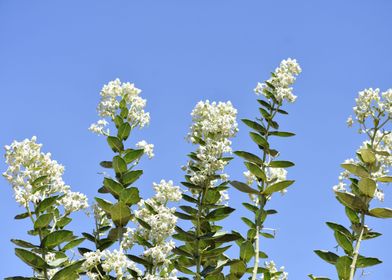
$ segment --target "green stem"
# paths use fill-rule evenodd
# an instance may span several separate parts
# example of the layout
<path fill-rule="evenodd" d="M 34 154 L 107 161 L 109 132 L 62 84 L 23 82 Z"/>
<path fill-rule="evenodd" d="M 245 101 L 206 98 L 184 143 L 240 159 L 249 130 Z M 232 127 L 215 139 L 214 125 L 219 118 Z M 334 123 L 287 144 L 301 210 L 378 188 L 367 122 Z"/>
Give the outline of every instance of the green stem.
<path fill-rule="evenodd" d="M 354 252 L 353 259 L 352 263 L 350 267 L 350 276 L 349 280 L 353 280 L 354 278 L 358 256 L 359 254 L 360 246 L 363 236 L 365 228 L 365 216 L 362 212 L 361 215 L 361 220 L 360 229 L 360 233 L 356 241 L 355 251 Z"/>
<path fill-rule="evenodd" d="M 260 240 L 260 238 L 259 233 L 262 228 L 261 218 L 261 214 L 255 217 L 256 227 L 256 234 L 254 240 L 255 243 L 254 248 L 255 249 L 254 254 L 255 256 L 254 261 L 254 265 L 252 275 L 252 280 L 257 280 L 259 262 Z M 264 209 L 264 208 L 266 201 L 265 197 L 263 195 L 259 195 L 258 200 L 260 214 Z M 275 109 L 274 107 L 275 103 L 271 108 L 270 110 L 271 120 L 272 121 L 278 110 L 280 106 L 279 104 Z M 265 163 L 267 159 L 267 154 L 264 149 L 263 152 L 263 164 L 261 167 L 263 172 L 265 173 L 265 167 L 266 167 Z M 269 132 L 270 128 L 270 122 L 267 122 L 265 139 L 268 143 Z M 264 180 L 261 183 L 261 190 L 264 190 L 265 184 Z"/>
<path fill-rule="evenodd" d="M 201 270 L 201 263 L 200 244 L 200 238 L 201 234 L 200 227 L 200 220 L 202 213 L 204 200 L 205 194 L 205 189 L 204 187 L 200 195 L 199 193 L 198 200 L 198 210 L 197 215 L 196 234 L 197 237 L 196 242 L 196 259 L 197 257 L 196 264 L 196 278 L 197 280 L 201 280 L 201 274 L 200 276 Z"/>

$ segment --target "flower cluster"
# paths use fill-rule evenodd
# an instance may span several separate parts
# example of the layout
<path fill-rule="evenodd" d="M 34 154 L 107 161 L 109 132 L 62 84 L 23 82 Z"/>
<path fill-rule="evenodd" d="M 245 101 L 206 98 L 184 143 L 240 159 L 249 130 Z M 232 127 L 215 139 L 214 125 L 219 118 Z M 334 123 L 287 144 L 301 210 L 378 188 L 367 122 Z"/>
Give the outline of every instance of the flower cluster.
<path fill-rule="evenodd" d="M 90 130 L 97 134 L 108 135 L 110 130 L 105 129 L 107 123 L 105 119 L 107 117 L 113 120 L 122 108 L 121 104 L 124 104 L 126 108 L 126 120 L 130 123 L 132 127 L 138 127 L 142 128 L 148 124 L 150 120 L 150 116 L 149 113 L 144 111 L 146 104 L 146 100 L 140 97 L 141 90 L 135 87 L 134 84 L 128 83 L 123 83 L 118 79 L 109 82 L 107 85 L 104 85 L 100 93 L 101 99 L 98 105 L 98 113 L 103 119 L 90 126 Z"/>
<path fill-rule="evenodd" d="M 363 124 L 365 123 L 367 118 L 377 119 L 386 116 L 391 119 L 392 115 L 392 89 L 388 89 L 387 91 L 381 93 L 380 89 L 369 88 L 359 92 L 358 96 L 355 100 L 357 105 L 353 109 L 358 123 Z M 348 126 L 353 126 L 354 121 L 351 115 L 347 121 Z"/>
<path fill-rule="evenodd" d="M 271 93 L 279 103 L 286 99 L 289 102 L 293 102 L 296 100 L 296 96 L 292 94 L 293 90 L 291 86 L 295 81 L 297 75 L 301 74 L 301 69 L 299 65 L 295 59 L 288 58 L 287 60 L 283 60 L 273 73 L 271 78 L 264 83 L 258 83 L 254 90 L 257 95 L 263 95 L 268 98 Z"/>
<path fill-rule="evenodd" d="M 265 267 L 269 272 L 271 274 L 278 273 L 278 275 L 275 275 L 267 279 L 275 280 L 288 280 L 288 273 L 284 271 L 284 266 L 280 267 L 279 270 L 278 270 L 274 261 L 265 262 Z M 263 275 L 261 278 L 261 280 L 262 280 L 266 279 Z"/>
<path fill-rule="evenodd" d="M 204 102 L 200 101 L 195 107 L 191 114 L 193 121 L 188 138 L 194 144 L 200 144 L 195 154 L 196 159 L 192 160 L 188 162 L 187 171 L 190 178 L 191 182 L 197 185 L 202 185 L 206 183 L 210 176 L 219 171 L 223 171 L 228 162 L 222 158 L 224 153 L 229 153 L 232 151 L 230 138 L 234 137 L 238 130 L 238 127 L 236 119 L 237 111 L 232 105 L 230 101 L 225 103 L 221 102 L 218 103 L 214 102 L 210 103 L 208 100 Z M 221 174 L 222 180 L 227 180 L 227 174 Z"/>
<path fill-rule="evenodd" d="M 171 263 L 169 257 L 175 246 L 174 242 L 170 238 L 175 231 L 175 227 L 177 222 L 177 218 L 174 214 L 176 208 L 171 208 L 167 207 L 167 203 L 172 202 L 178 202 L 182 197 L 182 192 L 178 186 L 174 186 L 172 181 L 161 180 L 159 184 L 155 183 L 153 185 L 156 193 L 152 198 L 145 200 L 141 200 L 139 203 L 139 209 L 135 213 L 135 217 L 140 220 L 149 225 L 149 229 L 139 225 L 136 230 L 128 229 L 123 238 L 122 247 L 126 249 L 130 248 L 133 244 L 133 236 L 136 234 L 149 241 L 153 246 L 144 251 L 143 255 L 149 259 L 152 263 L 158 267 L 159 275 L 163 275 L 164 279 L 177 279 L 172 271 L 168 271 L 168 268 Z M 143 279 L 154 279 L 152 274 L 147 278 Z"/>
<path fill-rule="evenodd" d="M 150 159 L 154 157 L 154 146 L 153 144 L 149 144 L 144 140 L 143 140 L 136 143 L 136 147 L 140 149 L 143 149 L 145 154 L 150 158 Z"/>
<path fill-rule="evenodd" d="M 285 181 L 287 177 L 287 170 L 283 168 L 275 168 L 267 167 L 265 171 L 267 171 L 265 173 L 267 178 L 266 182 L 271 183 L 277 183 L 283 181 Z M 243 173 L 248 185 L 252 185 L 257 179 L 250 171 L 245 171 Z M 284 189 L 282 193 L 284 193 L 288 190 Z"/>
<path fill-rule="evenodd" d="M 30 202 L 35 204 L 52 195 L 57 194 L 64 194 L 63 198 L 56 203 L 63 205 L 64 209 L 68 213 L 84 209 L 88 207 L 87 199 L 85 195 L 78 192 L 72 192 L 69 186 L 65 184 L 62 178 L 64 171 L 64 167 L 51 158 L 51 153 L 41 153 L 42 144 L 37 144 L 35 136 L 30 139 L 26 139 L 20 142 L 15 141 L 9 146 L 5 146 L 6 151 L 5 156 L 8 169 L 2 174 L 13 187 L 16 201 L 23 206 L 27 208 Z"/>
<path fill-rule="evenodd" d="M 115 272 L 116 279 L 134 279 L 128 277 L 128 270 L 134 271 L 139 275 L 143 274 L 137 267 L 135 263 L 127 258 L 122 249 L 110 251 L 111 250 L 105 250 L 102 252 L 98 250 L 94 252 L 90 252 L 84 253 L 85 262 L 83 264 L 83 268 L 90 280 L 91 279 L 99 279 L 99 275 L 91 270 L 95 268 L 100 264 L 101 264 L 103 270 L 107 273 Z"/>

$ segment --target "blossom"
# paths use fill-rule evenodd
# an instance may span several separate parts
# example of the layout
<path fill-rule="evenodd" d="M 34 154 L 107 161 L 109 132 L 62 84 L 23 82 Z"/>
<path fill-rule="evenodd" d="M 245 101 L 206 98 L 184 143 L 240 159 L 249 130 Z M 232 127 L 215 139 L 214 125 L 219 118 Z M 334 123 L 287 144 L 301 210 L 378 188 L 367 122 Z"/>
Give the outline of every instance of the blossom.
<path fill-rule="evenodd" d="M 159 203 L 164 204 L 168 202 L 169 201 L 176 202 L 181 200 L 182 196 L 182 192 L 178 186 L 173 186 L 173 181 L 169 180 L 170 181 L 161 180 L 159 184 L 153 182 L 153 186 L 156 193 L 154 197 L 154 199 L 158 201 Z"/>
<path fill-rule="evenodd" d="M 129 122 L 132 128 L 137 127 L 142 128 L 150 123 L 150 114 L 144 111 L 147 101 L 140 97 L 141 89 L 136 88 L 134 84 L 129 82 L 123 83 L 118 79 L 116 79 L 103 86 L 103 87 L 100 93 L 101 98 L 97 108 L 98 115 L 103 118 L 96 123 L 91 125 L 89 129 L 95 133 L 106 135 L 109 135 L 109 130 L 105 130 L 105 126 L 107 125 L 105 118 L 109 118 L 112 120 L 122 111 L 122 115 L 125 120 Z"/>
<path fill-rule="evenodd" d="M 65 168 L 56 161 L 51 159 L 51 153 L 41 153 L 42 144 L 38 144 L 35 136 L 30 139 L 26 139 L 20 142 L 15 141 L 9 146 L 5 146 L 5 158 L 9 168 L 2 174 L 13 188 L 15 195 L 15 200 L 24 207 L 28 207 L 29 203 L 36 203 L 54 194 L 66 194 L 58 203 L 63 205 L 66 209 L 66 211 L 71 212 L 86 208 L 88 206 L 86 197 L 80 193 L 74 193 L 70 191 L 70 187 L 64 183 L 62 176 Z"/>
<path fill-rule="evenodd" d="M 232 151 L 230 138 L 234 137 L 238 130 L 238 125 L 236 119 L 237 111 L 232 105 L 230 101 L 226 102 L 212 102 L 206 101 L 201 101 L 196 105 L 191 114 L 193 122 L 188 135 L 188 140 L 194 144 L 199 144 L 199 146 L 194 154 L 197 159 L 193 159 L 188 162 L 186 169 L 192 183 L 198 185 L 205 184 L 211 175 L 215 175 L 219 171 L 223 171 L 228 161 L 222 158 L 224 153 L 229 153 Z M 227 174 L 220 174 L 222 180 L 227 178 Z"/>
<path fill-rule="evenodd" d="M 380 101 L 380 89 L 376 88 L 377 89 L 370 88 L 368 89 L 364 89 L 363 91 L 359 92 L 358 97 L 354 100 L 356 101 L 356 105 L 353 109 L 356 115 L 356 119 L 361 123 L 363 123 L 368 116 L 372 116 L 373 115 L 373 111 L 378 105 Z"/>
<path fill-rule="evenodd" d="M 274 261 L 265 262 L 265 268 L 268 270 L 272 277 L 267 279 L 276 280 L 287 280 L 288 278 L 288 273 L 284 271 L 284 266 L 281 266 L 278 270 Z M 279 274 L 274 276 L 273 274 L 279 272 L 283 272 Z M 261 278 L 261 280 L 266 279 L 263 275 Z"/>
<path fill-rule="evenodd" d="M 83 194 L 79 192 L 73 192 L 69 190 L 67 191 L 66 191 L 64 196 L 61 199 L 59 203 L 61 206 L 62 204 L 64 208 L 67 213 L 75 212 L 84 209 L 88 208 L 88 201 L 86 195 Z"/>
<path fill-rule="evenodd" d="M 150 159 L 154 157 L 154 153 L 153 148 L 154 150 L 154 146 L 153 144 L 149 144 L 144 140 L 143 140 L 136 143 L 136 147 L 137 147 L 144 150 L 144 152 Z"/>
<path fill-rule="evenodd" d="M 113 271 L 116 275 L 117 279 L 122 279 L 125 273 L 126 274 L 128 269 L 132 270 L 136 272 L 140 275 L 143 273 L 137 268 L 135 263 L 127 258 L 122 249 L 118 250 L 117 251 L 116 249 L 112 251 L 106 250 L 102 252 L 102 257 L 105 259 L 100 263 L 102 263 L 102 267 L 105 272 L 109 273 Z"/>
<path fill-rule="evenodd" d="M 105 119 L 100 119 L 102 120 L 98 120 L 97 123 L 94 123 L 90 125 L 89 130 L 96 134 L 101 135 L 107 136 L 110 135 L 110 131 L 107 127 L 105 131 L 105 127 L 109 124 L 108 123 Z"/>
<path fill-rule="evenodd" d="M 258 83 L 254 90 L 257 95 L 263 95 L 270 99 L 269 94 L 273 94 L 278 102 L 283 102 L 283 100 L 287 100 L 289 102 L 294 102 L 297 97 L 292 93 L 294 89 L 290 86 L 296 81 L 296 76 L 300 74 L 302 70 L 299 65 L 295 59 L 288 58 L 288 59 L 282 61 L 272 74 L 272 77 L 264 83 Z"/>

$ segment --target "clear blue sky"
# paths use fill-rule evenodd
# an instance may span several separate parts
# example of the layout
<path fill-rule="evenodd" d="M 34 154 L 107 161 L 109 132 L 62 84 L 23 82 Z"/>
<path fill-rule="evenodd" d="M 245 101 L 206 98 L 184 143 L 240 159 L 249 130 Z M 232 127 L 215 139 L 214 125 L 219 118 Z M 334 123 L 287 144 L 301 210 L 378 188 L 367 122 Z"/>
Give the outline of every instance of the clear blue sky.
<path fill-rule="evenodd" d="M 103 84 L 116 77 L 133 82 L 142 89 L 152 116 L 151 126 L 131 137 L 132 144 L 141 139 L 155 143 L 156 158 L 142 163 L 145 173 L 139 184 L 144 197 L 151 195 L 151 182 L 165 178 L 180 182 L 184 176 L 179 166 L 185 163 L 187 153 L 194 148 L 183 140 L 190 124 L 190 112 L 196 102 L 203 99 L 232 101 L 238 110 L 240 118 L 257 116 L 257 105 L 252 90 L 257 82 L 266 79 L 282 58 L 294 57 L 302 64 L 303 72 L 295 86 L 298 102 L 286 107 L 292 115 L 281 120 L 283 129 L 297 133 L 296 137 L 278 144 L 284 158 L 295 162 L 297 166 L 289 170 L 289 177 L 298 181 L 284 197 L 276 196 L 271 203 L 280 213 L 268 221 L 268 226 L 278 228 L 277 239 L 262 242 L 261 246 L 277 264 L 285 266 L 292 280 L 305 280 L 308 273 L 336 278 L 333 267 L 320 260 L 312 251 L 316 249 L 334 250 L 335 243 L 332 232 L 325 226 L 325 221 L 347 222 L 342 208 L 335 200 L 331 187 L 336 183 L 341 161 L 352 156 L 363 139 L 345 125 L 358 91 L 367 87 L 392 88 L 392 37 L 391 20 L 392 2 L 387 0 L 325 1 L 310 0 L 240 1 L 223 0 L 209 1 L 134 1 L 130 0 L 116 1 L 36 1 L 0 0 L 0 146 L 35 135 L 44 145 L 44 151 L 51 151 L 54 158 L 66 166 L 65 181 L 78 191 L 84 192 L 92 199 L 101 183 L 99 162 L 111 155 L 103 138 L 91 134 L 86 128 L 98 118 L 95 109 L 99 99 L 99 91 Z M 28 275 L 29 271 L 14 255 L 10 237 L 23 238 L 29 225 L 27 221 L 14 221 L 13 216 L 21 211 L 13 199 L 11 187 L 1 178 L 0 218 L 1 222 L 0 277 L 22 274 Z M 375 240 L 364 242 L 363 254 L 380 257 L 385 263 L 367 270 L 371 274 L 362 279 L 392 280 L 391 221 L 369 219 L 369 224 L 385 235 Z M 239 209 L 232 215 L 236 219 L 227 228 L 244 228 L 238 220 L 245 212 L 239 204 L 248 199 L 231 189 L 231 205 Z M 246 126 L 240 125 L 240 132 L 234 142 L 234 149 L 253 149 Z M 237 158 L 228 169 L 233 179 L 242 179 L 243 165 Z M 87 230 L 93 225 L 81 214 L 73 225 L 78 231 Z M 385 206 L 392 206 L 392 190 L 387 188 Z M 1 160 L 0 169 L 5 171 L 6 165 Z"/>

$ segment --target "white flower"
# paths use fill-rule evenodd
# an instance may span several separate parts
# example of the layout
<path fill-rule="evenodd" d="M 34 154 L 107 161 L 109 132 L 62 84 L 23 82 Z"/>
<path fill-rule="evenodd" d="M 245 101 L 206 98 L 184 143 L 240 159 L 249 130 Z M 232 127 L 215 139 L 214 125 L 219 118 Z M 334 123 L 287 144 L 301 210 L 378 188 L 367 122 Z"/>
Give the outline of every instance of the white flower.
<path fill-rule="evenodd" d="M 254 90 L 257 95 L 263 95 L 269 98 L 268 94 L 274 94 L 274 96 L 278 102 L 282 102 L 285 98 L 289 102 L 294 102 L 297 97 L 292 94 L 293 89 L 291 86 L 295 81 L 297 75 L 299 75 L 302 71 L 299 65 L 295 59 L 288 58 L 288 59 L 281 62 L 279 67 L 275 69 L 275 72 L 273 72 L 272 77 L 265 82 L 267 83 L 258 83 Z"/>
<path fill-rule="evenodd" d="M 97 123 L 94 123 L 90 125 L 89 130 L 96 134 L 101 135 L 107 136 L 110 135 L 110 132 L 108 128 L 107 127 L 105 131 L 105 127 L 109 124 L 108 123 L 105 119 L 100 119 L 102 120 L 98 120 Z"/>
<path fill-rule="evenodd" d="M 173 185 L 173 181 L 169 180 L 170 181 L 161 180 L 159 184 L 153 182 L 153 186 L 156 192 L 154 199 L 155 199 L 162 204 L 164 204 L 168 202 L 169 201 L 175 202 L 180 201 L 182 197 L 182 193 L 179 187 Z"/>
<path fill-rule="evenodd" d="M 154 146 L 153 144 L 149 144 L 144 140 L 143 140 L 136 143 L 136 147 L 137 147 L 144 150 L 144 152 L 150 159 L 154 157 Z"/>
<path fill-rule="evenodd" d="M 254 176 L 250 171 L 246 171 L 244 172 L 243 173 L 244 177 L 245 176 L 247 184 L 250 186 L 251 185 L 257 180 L 256 176 Z"/>
<path fill-rule="evenodd" d="M 381 202 L 385 201 L 384 200 L 384 193 L 382 191 L 378 190 L 376 190 L 374 196 L 375 198 Z"/>
<path fill-rule="evenodd" d="M 353 120 L 352 116 L 349 116 L 349 117 L 346 122 L 348 126 L 349 127 L 350 127 L 354 124 L 354 120 Z"/>
<path fill-rule="evenodd" d="M 128 269 L 134 270 L 136 272 L 140 275 L 143 273 L 137 268 L 135 263 L 127 258 L 126 256 L 121 249 L 119 250 L 113 250 L 112 252 L 108 250 L 103 251 L 101 255 L 105 258 L 102 262 L 102 267 L 104 271 L 109 273 L 113 271 L 116 275 L 117 279 L 122 279 L 125 273 L 126 274 Z"/>
<path fill-rule="evenodd" d="M 201 101 L 197 104 L 191 114 L 193 121 L 188 138 L 193 144 L 199 144 L 198 148 L 194 154 L 197 160 L 194 159 L 188 162 L 186 169 L 192 183 L 197 185 L 206 184 L 206 180 L 212 175 L 216 175 L 217 172 L 222 172 L 229 161 L 222 158 L 224 154 L 232 152 L 230 138 L 234 137 L 238 130 L 238 126 L 236 120 L 237 110 L 232 106 L 231 102 L 210 103 L 207 99 L 205 102 Z M 222 181 L 228 178 L 226 174 L 220 174 Z"/>
<path fill-rule="evenodd" d="M 96 250 L 98 251 L 87 252 L 83 254 L 83 256 L 85 259 L 85 261 L 82 266 L 85 271 L 88 271 L 100 264 L 102 255 L 102 253 L 100 250 Z"/>
<path fill-rule="evenodd" d="M 149 113 L 144 111 L 146 104 L 146 100 L 140 97 L 141 90 L 135 87 L 134 84 L 128 83 L 123 83 L 118 79 L 109 82 L 107 85 L 104 85 L 100 93 L 101 99 L 97 108 L 99 116 L 103 118 L 109 117 L 113 120 L 123 107 L 126 108 L 125 120 L 129 122 L 132 128 L 137 127 L 142 128 L 149 124 L 150 118 Z M 102 119 L 95 124 L 92 124 L 89 129 L 94 132 L 99 134 L 108 135 L 110 130 L 103 130 L 107 124 L 106 120 Z"/>
<path fill-rule="evenodd" d="M 367 117 L 372 115 L 373 113 L 374 108 L 378 107 L 378 103 L 380 102 L 380 91 L 378 88 L 376 89 L 369 88 L 359 92 L 358 97 L 354 100 L 356 101 L 356 105 L 353 109 L 356 115 L 356 119 L 361 123 L 363 123 Z"/>
<path fill-rule="evenodd" d="M 169 241 L 169 242 L 162 243 L 156 246 L 150 248 L 145 251 L 144 252 L 144 256 L 153 258 L 152 259 L 155 264 L 160 263 L 167 263 L 171 261 L 167 258 L 171 252 L 175 247 L 175 243 L 173 241 Z"/>
<path fill-rule="evenodd" d="M 271 262 L 266 261 L 268 262 L 265 262 L 265 268 L 272 274 L 278 272 L 284 272 L 276 276 L 271 276 L 273 277 L 269 278 L 268 279 L 273 280 L 288 280 L 288 273 L 284 271 L 284 266 L 280 267 L 280 269 L 278 270 L 274 262 L 275 261 L 269 261 Z M 263 276 L 262 275 L 261 280 L 267 279 Z"/>
<path fill-rule="evenodd" d="M 51 158 L 50 152 L 45 154 L 41 152 L 42 144 L 36 144 L 36 136 L 30 139 L 26 139 L 20 142 L 15 141 L 9 146 L 5 146 L 6 151 L 5 156 L 8 169 L 2 174 L 13 187 L 16 201 L 22 206 L 27 207 L 29 203 L 35 203 L 55 194 L 66 194 L 66 197 L 61 201 L 67 204 L 63 207 L 69 207 L 68 210 L 82 209 L 87 205 L 87 201 L 84 195 L 70 192 L 70 187 L 65 184 L 62 178 L 64 171 L 64 167 Z M 70 202 L 67 196 L 70 194 L 74 197 L 78 197 L 78 207 L 70 207 L 75 205 Z"/>
<path fill-rule="evenodd" d="M 59 203 L 64 206 L 65 211 L 69 213 L 78 211 L 89 207 L 88 202 L 86 195 L 83 194 L 79 192 L 65 191 L 65 196 L 61 199 Z"/>

